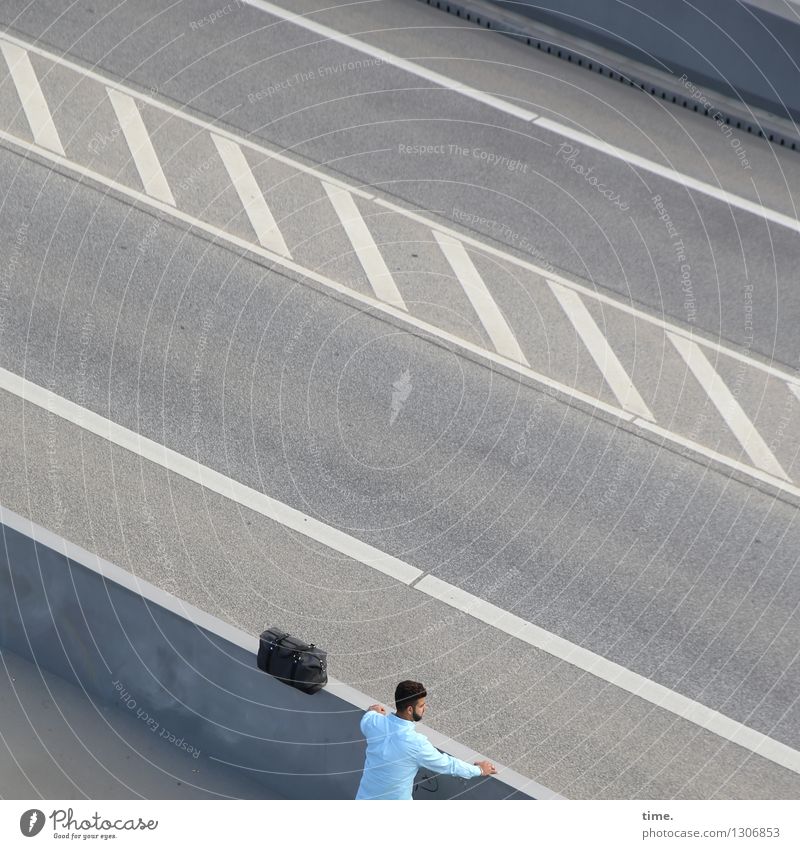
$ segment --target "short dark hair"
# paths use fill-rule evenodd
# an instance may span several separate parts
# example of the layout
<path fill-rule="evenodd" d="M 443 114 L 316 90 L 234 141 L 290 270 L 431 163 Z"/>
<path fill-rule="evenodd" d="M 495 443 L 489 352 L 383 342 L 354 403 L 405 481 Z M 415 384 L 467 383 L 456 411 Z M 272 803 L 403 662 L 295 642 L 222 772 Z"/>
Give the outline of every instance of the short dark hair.
<path fill-rule="evenodd" d="M 395 702 L 397 711 L 401 712 L 418 701 L 418 700 L 427 696 L 426 688 L 421 683 L 414 681 L 407 680 L 399 683 L 396 688 L 395 693 Z"/>

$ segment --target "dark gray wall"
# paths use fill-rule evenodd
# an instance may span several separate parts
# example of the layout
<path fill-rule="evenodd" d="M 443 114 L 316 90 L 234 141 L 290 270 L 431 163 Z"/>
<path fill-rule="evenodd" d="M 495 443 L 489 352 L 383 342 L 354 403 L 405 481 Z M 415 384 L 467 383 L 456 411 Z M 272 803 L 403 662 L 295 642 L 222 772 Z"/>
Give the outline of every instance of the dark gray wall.
<path fill-rule="evenodd" d="M 239 766 L 266 786 L 290 798 L 354 798 L 360 776 L 365 749 L 358 725 L 363 708 L 325 689 L 312 697 L 279 683 L 255 668 L 256 640 L 148 585 L 135 592 L 136 578 L 88 554 L 76 559 L 76 547 L 47 534 L 48 545 L 36 542 L 23 530 L 25 521 L 4 510 L 0 554 L 0 644 L 85 689 L 87 693 L 177 735 L 177 740 L 164 742 Z M 421 798 L 529 798 L 496 779 L 461 780 L 439 778 L 418 793 Z M 333 682 L 339 694 L 355 691 Z M 41 541 L 46 531 L 29 531 Z"/>
<path fill-rule="evenodd" d="M 800 121 L 800 6 L 795 17 L 791 15 L 784 4 L 768 0 L 594 0 L 492 0 L 492 4 L 528 17 L 604 47 L 678 77 L 685 74 L 695 86 L 716 91 L 789 120 Z"/>

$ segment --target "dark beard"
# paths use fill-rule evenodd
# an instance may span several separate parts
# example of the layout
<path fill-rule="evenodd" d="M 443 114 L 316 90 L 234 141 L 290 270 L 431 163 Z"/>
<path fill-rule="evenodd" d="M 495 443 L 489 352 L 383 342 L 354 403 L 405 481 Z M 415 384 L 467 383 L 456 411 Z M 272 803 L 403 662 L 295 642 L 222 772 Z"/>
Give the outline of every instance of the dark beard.
<path fill-rule="evenodd" d="M 418 722 L 422 720 L 422 715 L 417 713 L 416 709 L 414 708 L 412 713 L 413 719 L 414 722 Z"/>

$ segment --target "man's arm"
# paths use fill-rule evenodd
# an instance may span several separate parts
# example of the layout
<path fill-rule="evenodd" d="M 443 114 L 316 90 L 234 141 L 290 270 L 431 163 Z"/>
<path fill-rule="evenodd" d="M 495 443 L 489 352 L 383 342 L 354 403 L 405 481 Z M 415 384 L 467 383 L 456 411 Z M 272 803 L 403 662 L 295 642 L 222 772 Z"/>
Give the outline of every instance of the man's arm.
<path fill-rule="evenodd" d="M 423 767 L 439 774 L 451 775 L 463 778 L 470 778 L 493 774 L 497 771 L 488 761 L 483 761 L 473 765 L 437 750 L 424 736 L 420 735 L 420 741 L 417 756 L 418 767 Z"/>
<path fill-rule="evenodd" d="M 365 737 L 367 736 L 366 729 L 371 726 L 375 726 L 378 721 L 377 718 L 377 714 L 386 715 L 386 709 L 381 706 L 376 704 L 369 707 L 360 720 L 360 728 Z"/>

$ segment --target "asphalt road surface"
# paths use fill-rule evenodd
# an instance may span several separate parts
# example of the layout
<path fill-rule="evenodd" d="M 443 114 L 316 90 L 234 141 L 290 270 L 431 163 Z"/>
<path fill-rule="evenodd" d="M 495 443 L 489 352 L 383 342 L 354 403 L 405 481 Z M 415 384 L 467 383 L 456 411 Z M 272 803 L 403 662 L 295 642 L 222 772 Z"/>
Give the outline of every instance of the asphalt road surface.
<path fill-rule="evenodd" d="M 53 3 L 8 1 L 0 11 L 0 460 L 3 504 L 251 633 L 278 623 L 328 648 L 333 675 L 388 703 L 395 681 L 410 676 L 430 684 L 429 724 L 569 798 L 796 798 L 800 787 L 798 680 L 800 354 L 796 196 L 800 157 L 745 135 L 735 147 L 716 124 L 408 0 L 335 8 L 294 23 L 266 4 Z"/>

